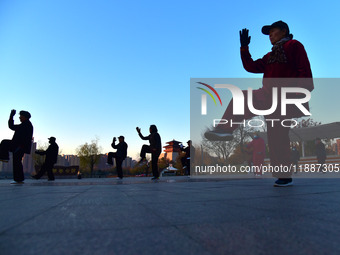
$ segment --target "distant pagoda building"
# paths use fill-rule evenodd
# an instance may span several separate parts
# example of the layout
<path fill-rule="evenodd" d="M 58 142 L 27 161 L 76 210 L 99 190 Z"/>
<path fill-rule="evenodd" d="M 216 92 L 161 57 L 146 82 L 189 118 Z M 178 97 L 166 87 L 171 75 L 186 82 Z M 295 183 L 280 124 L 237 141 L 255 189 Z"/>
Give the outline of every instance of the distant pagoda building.
<path fill-rule="evenodd" d="M 161 159 L 163 157 L 171 161 L 174 161 L 174 163 L 181 152 L 180 147 L 181 142 L 177 141 L 173 139 L 173 140 L 166 143 L 168 145 L 164 146 L 163 145 L 164 151 L 160 156 Z"/>

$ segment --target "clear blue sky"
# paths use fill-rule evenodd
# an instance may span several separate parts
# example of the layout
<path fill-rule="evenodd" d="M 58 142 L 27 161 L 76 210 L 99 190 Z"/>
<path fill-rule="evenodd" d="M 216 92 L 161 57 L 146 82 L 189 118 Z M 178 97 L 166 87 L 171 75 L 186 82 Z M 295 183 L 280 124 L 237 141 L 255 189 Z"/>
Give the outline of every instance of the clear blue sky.
<path fill-rule="evenodd" d="M 261 27 L 281 19 L 287 22 L 295 38 L 304 44 L 310 60 L 314 77 L 339 77 L 339 54 L 338 46 L 340 39 L 338 13 L 340 5 L 337 1 L 310 1 L 306 4 L 301 1 L 224 1 L 157 1 L 61 0 L 56 1 L 34 0 L 1 0 L 0 5 L 0 139 L 11 138 L 13 133 L 7 128 L 7 121 L 11 109 L 31 111 L 35 141 L 44 144 L 49 136 L 55 136 L 63 154 L 73 154 L 79 145 L 98 137 L 103 153 L 110 151 L 112 136 L 124 135 L 129 146 L 128 154 L 135 158 L 142 144 L 135 130 L 136 126 L 142 127 L 142 134 L 148 134 L 149 124 L 157 124 L 164 146 L 166 141 L 174 139 L 185 142 L 189 139 L 190 112 L 189 105 L 190 97 L 189 90 L 190 78 L 249 77 L 262 77 L 248 73 L 243 69 L 239 55 L 239 30 L 245 27 L 249 29 L 252 37 L 250 49 L 254 59 L 261 57 L 271 49 L 268 37 L 261 34 Z M 314 108 L 322 101 L 339 100 L 340 86 L 329 92 L 318 88 L 312 93 L 320 100 L 314 100 Z M 335 117 L 327 111 L 316 116 L 318 121 L 327 122 L 336 121 Z M 18 124 L 18 115 L 14 118 Z M 337 109 L 334 113 L 340 115 Z"/>

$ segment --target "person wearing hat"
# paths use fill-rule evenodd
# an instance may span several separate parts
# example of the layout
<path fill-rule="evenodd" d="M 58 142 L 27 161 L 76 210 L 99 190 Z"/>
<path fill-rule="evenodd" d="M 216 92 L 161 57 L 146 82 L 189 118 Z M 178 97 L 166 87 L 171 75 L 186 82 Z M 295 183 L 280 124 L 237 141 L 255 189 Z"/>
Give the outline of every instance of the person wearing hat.
<path fill-rule="evenodd" d="M 56 142 L 56 138 L 55 137 L 51 137 L 49 138 L 48 139 L 50 144 L 46 151 L 42 150 L 36 150 L 35 153 L 39 155 L 46 155 L 45 160 L 45 161 L 41 167 L 40 171 L 37 172 L 36 175 L 32 175 L 30 176 L 34 179 L 39 179 L 43 176 L 46 171 L 48 175 L 48 181 L 54 181 L 55 179 L 53 172 L 53 167 L 56 162 L 57 162 L 58 158 L 58 156 L 59 148 Z"/>
<path fill-rule="evenodd" d="M 269 40 L 273 46 L 271 52 L 267 53 L 264 57 L 254 61 L 251 56 L 248 46 L 251 38 L 248 29 L 243 29 L 240 31 L 241 53 L 242 64 L 246 71 L 253 73 L 263 73 L 263 87 L 253 91 L 253 105 L 255 109 L 270 109 L 272 105 L 273 88 L 278 88 L 278 102 L 276 112 L 265 116 L 267 120 L 274 119 L 279 120 L 276 125 L 271 124 L 267 126 L 268 144 L 270 155 L 271 166 L 290 166 L 290 149 L 289 130 L 291 129 L 280 124 L 281 120 L 286 119 L 298 118 L 304 116 L 300 109 L 292 104 L 287 106 L 287 115 L 281 116 L 281 87 L 300 87 L 312 91 L 314 88 L 310 63 L 303 45 L 298 40 L 293 40 L 293 36 L 290 32 L 288 25 L 282 21 L 277 21 L 270 25 L 263 26 L 262 33 L 269 36 Z M 230 126 L 230 121 L 228 124 L 215 126 L 217 127 L 213 130 L 205 132 L 205 137 L 210 140 L 222 140 L 227 141 L 233 139 L 232 133 L 237 127 L 237 125 Z M 232 119 L 234 123 L 249 119 L 255 116 L 245 104 L 245 111 L 244 115 L 233 115 L 233 101 L 231 101 L 228 106 L 222 118 L 228 120 Z M 291 173 L 285 173 L 281 172 L 272 175 L 278 179 L 273 186 L 288 186 L 292 185 Z M 289 95 L 289 98 L 304 98 L 305 96 L 297 93 L 293 95 Z M 245 102 L 249 101 L 246 89 L 243 93 Z M 308 103 L 303 103 L 304 107 L 309 110 Z"/>
<path fill-rule="evenodd" d="M 20 111 L 19 117 L 21 124 L 15 126 L 13 118 L 16 114 L 16 110 L 11 110 L 10 117 L 8 123 L 9 128 L 14 131 L 14 134 L 12 140 L 2 140 L 0 147 L 0 160 L 5 162 L 9 162 L 9 152 L 13 152 L 13 177 L 14 181 L 10 184 L 23 184 L 25 180 L 23 170 L 22 159 L 25 153 L 30 155 L 32 142 L 33 132 L 33 128 L 32 124 L 29 119 L 31 118 L 31 114 L 26 111 Z"/>
<path fill-rule="evenodd" d="M 113 138 L 113 141 L 111 145 L 112 147 L 113 148 L 118 150 L 115 152 L 109 152 L 108 155 L 107 164 L 112 165 L 113 165 L 113 159 L 114 157 L 116 161 L 117 175 L 118 175 L 117 179 L 122 179 L 123 177 L 122 163 L 127 156 L 127 150 L 128 146 L 126 142 L 123 140 L 125 140 L 124 136 L 119 136 L 118 138 L 119 142 L 116 146 L 115 142 L 116 144 L 116 137 Z"/>
<path fill-rule="evenodd" d="M 185 154 L 181 159 L 181 162 L 183 167 L 185 170 L 185 175 L 190 175 L 190 160 L 191 162 L 195 161 L 193 160 L 195 153 L 195 149 L 192 145 L 192 141 L 188 139 L 187 144 L 189 146 L 185 147 L 184 148 L 183 144 L 180 144 L 180 150 L 186 153 Z"/>

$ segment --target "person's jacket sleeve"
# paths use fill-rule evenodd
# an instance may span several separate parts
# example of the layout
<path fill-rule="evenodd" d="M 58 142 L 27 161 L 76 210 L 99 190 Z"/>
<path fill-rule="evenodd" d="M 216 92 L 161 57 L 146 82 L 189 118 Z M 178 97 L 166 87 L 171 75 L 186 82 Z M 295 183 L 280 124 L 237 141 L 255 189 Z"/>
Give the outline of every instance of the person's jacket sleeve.
<path fill-rule="evenodd" d="M 258 59 L 255 61 L 253 60 L 251 55 L 249 51 L 249 47 L 247 46 L 242 46 L 241 49 L 241 57 L 243 66 L 246 71 L 253 73 L 264 73 L 265 69 L 266 62 L 265 57 L 263 58 Z"/>
<path fill-rule="evenodd" d="M 150 135 L 145 137 L 145 136 L 142 135 L 140 131 L 139 133 L 138 133 L 141 139 L 144 140 L 149 140 L 150 139 Z"/>
<path fill-rule="evenodd" d="M 29 154 L 30 154 L 31 150 L 32 139 L 33 133 L 33 127 L 30 121 L 28 120 L 25 121 L 18 125 L 15 125 L 14 122 L 13 117 L 10 117 L 8 123 L 8 127 L 15 132 L 12 139 L 13 144 L 18 147 L 22 149 L 23 149 L 24 153 Z"/>
<path fill-rule="evenodd" d="M 122 142 L 115 145 L 115 143 L 113 143 L 111 144 L 112 148 L 117 149 L 117 152 L 116 152 L 118 156 L 124 159 L 127 157 L 127 147 L 128 147 L 126 143 L 124 142 Z"/>

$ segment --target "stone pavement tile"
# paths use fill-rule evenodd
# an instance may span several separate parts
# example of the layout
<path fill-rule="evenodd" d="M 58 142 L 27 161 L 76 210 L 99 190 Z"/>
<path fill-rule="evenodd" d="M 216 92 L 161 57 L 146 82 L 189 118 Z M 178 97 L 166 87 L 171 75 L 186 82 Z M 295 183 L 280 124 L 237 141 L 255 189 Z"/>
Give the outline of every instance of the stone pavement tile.
<path fill-rule="evenodd" d="M 259 254 L 267 255 L 306 254 L 310 255 L 331 254 L 339 254 L 340 250 L 338 243 L 338 234 L 340 229 L 340 225 L 333 227 L 325 225 L 323 221 L 306 218 L 295 218 L 295 219 L 283 217 L 277 220 L 260 218 L 256 220 L 252 220 L 240 222 L 228 222 L 213 224 L 182 225 L 177 227 L 183 234 L 187 234 L 193 239 L 201 243 L 204 248 L 214 254 L 236 254 L 240 255 Z"/>
<path fill-rule="evenodd" d="M 77 194 L 64 193 L 56 194 L 35 194 L 29 197 L 16 198 L 12 200 L 0 201 L 0 233 L 7 229 L 15 227 L 22 224 L 28 220 L 35 217 L 36 215 L 40 215 L 44 213 L 59 204 L 66 201 L 71 198 Z"/>
<path fill-rule="evenodd" d="M 340 191 L 340 180 L 339 178 L 335 179 L 318 179 L 312 178 L 314 179 L 294 179 L 294 187 L 298 187 L 299 189 L 307 191 L 316 193 L 319 192 L 323 192 Z"/>
<path fill-rule="evenodd" d="M 90 205 L 97 205 L 99 206 L 123 204 L 135 203 L 135 201 L 128 196 L 123 192 L 119 190 L 110 188 L 104 189 L 92 189 L 86 192 L 82 193 L 75 197 L 67 201 L 65 205 L 67 206 Z"/>
<path fill-rule="evenodd" d="M 3 236 L 0 241 L 0 247 L 2 254 L 11 255 L 31 255 L 41 254 L 58 255 L 62 254 L 89 255 L 113 255 L 117 254 L 132 255 L 136 254 L 140 255 L 145 254 L 185 254 L 206 255 L 211 254 L 203 249 L 203 247 L 196 241 L 185 235 L 174 226 L 169 226 L 165 227 L 139 228 L 119 230 L 91 231 L 74 231 L 58 233 L 49 233 L 42 236 L 41 234 L 19 234 Z"/>
<path fill-rule="evenodd" d="M 241 199 L 237 201 L 233 201 L 233 204 L 239 206 L 241 211 L 247 209 L 252 210 L 261 210 L 265 211 L 273 217 L 279 217 L 279 215 L 288 215 L 292 217 L 296 216 L 305 215 L 321 214 L 326 213 L 335 212 L 339 210 L 340 206 L 330 203 L 316 204 L 314 200 L 313 201 L 313 196 L 310 196 L 305 199 L 300 199 L 293 197 L 270 197 L 247 199 Z"/>
<path fill-rule="evenodd" d="M 40 234 L 57 232 L 101 230 L 130 228 L 139 227 L 164 226 L 169 224 L 143 206 L 136 203 L 111 205 L 105 206 L 99 206 L 96 204 L 91 205 L 87 204 L 83 206 L 69 206 L 65 203 L 39 214 L 16 226 L 6 231 L 6 234 L 25 234 L 30 233 L 35 234 L 42 233 Z"/>
<path fill-rule="evenodd" d="M 0 239 L 0 250 L 10 254 L 148 254 L 156 252 L 162 254 L 318 254 L 340 254 L 337 247 L 339 227 L 339 201 L 340 181 L 331 179 L 297 179 L 293 187 L 285 188 L 274 188 L 272 179 L 185 182 L 132 183 L 118 184 L 109 180 L 97 180 L 93 179 L 73 185 L 74 180 L 51 185 L 47 183 L 42 185 L 33 183 L 29 185 L 18 187 L 0 185 Z M 18 240 L 24 245 L 18 246 Z"/>
<path fill-rule="evenodd" d="M 227 184 L 215 186 L 208 184 L 208 188 L 200 183 L 181 183 L 183 187 L 171 187 L 170 185 L 158 186 L 156 190 L 140 190 L 134 191 L 126 190 L 126 194 L 131 197 L 139 201 L 143 201 L 147 198 L 153 197 L 147 202 L 152 203 L 162 203 L 183 202 L 187 201 L 190 202 L 194 201 L 219 200 L 223 200 L 243 198 L 249 198 L 249 196 L 256 197 L 270 196 L 271 195 L 276 196 L 277 194 L 272 192 L 272 186 L 264 185 L 258 182 L 256 186 L 246 187 L 239 184 L 237 185 L 229 185 Z"/>
<path fill-rule="evenodd" d="M 144 204 L 147 208 L 169 223 L 178 225 L 179 224 L 211 223 L 226 222 L 232 222 L 246 220 L 252 220 L 263 217 L 263 212 L 260 210 L 254 210 L 252 211 L 241 208 L 230 203 L 218 201 L 205 201 L 201 202 L 184 202 L 178 203 L 156 204 Z"/>
<path fill-rule="evenodd" d="M 333 226 L 334 225 L 340 225 L 340 210 L 337 210 L 339 211 L 328 213 L 329 212 L 319 214 L 311 215 L 308 218 L 312 220 L 314 219 L 316 220 L 323 221 L 325 225 L 328 225 L 331 229 Z"/>

